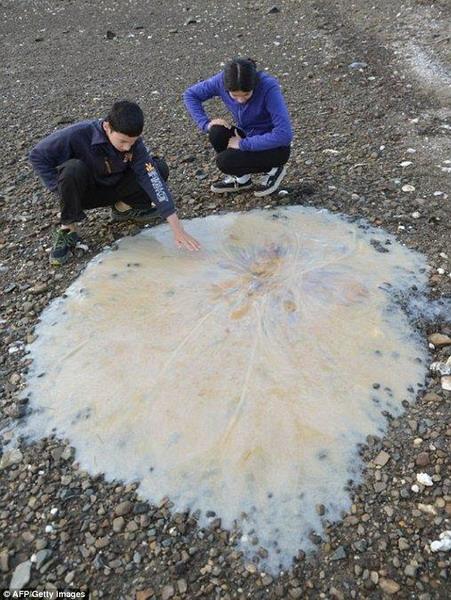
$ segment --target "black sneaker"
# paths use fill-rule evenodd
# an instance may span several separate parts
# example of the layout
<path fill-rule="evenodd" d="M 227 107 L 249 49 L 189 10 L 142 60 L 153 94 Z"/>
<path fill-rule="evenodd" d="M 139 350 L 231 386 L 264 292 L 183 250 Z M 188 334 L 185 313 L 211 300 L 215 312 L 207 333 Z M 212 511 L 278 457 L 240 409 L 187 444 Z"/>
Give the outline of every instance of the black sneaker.
<path fill-rule="evenodd" d="M 210 188 L 213 192 L 217 193 L 238 192 L 246 190 L 252 187 L 252 181 L 250 177 L 245 183 L 239 183 L 235 176 L 228 176 L 223 180 L 213 183 Z"/>
<path fill-rule="evenodd" d="M 119 211 L 113 205 L 112 209 L 111 216 L 113 222 L 120 222 L 131 221 L 136 223 L 143 224 L 153 223 L 161 218 L 160 217 L 157 209 L 152 207 L 150 208 L 131 208 L 125 211 Z"/>
<path fill-rule="evenodd" d="M 287 171 L 286 166 L 281 166 L 283 167 L 278 167 L 276 173 L 272 175 L 267 174 L 264 178 L 262 183 L 258 187 L 254 193 L 255 197 L 263 197 L 271 194 L 278 189 L 279 186 Z"/>
<path fill-rule="evenodd" d="M 77 233 L 66 229 L 59 229 L 55 234 L 54 239 L 54 243 L 52 251 L 50 255 L 50 264 L 53 266 L 61 266 L 66 263 L 69 256 L 70 251 L 74 249 L 81 240 Z"/>

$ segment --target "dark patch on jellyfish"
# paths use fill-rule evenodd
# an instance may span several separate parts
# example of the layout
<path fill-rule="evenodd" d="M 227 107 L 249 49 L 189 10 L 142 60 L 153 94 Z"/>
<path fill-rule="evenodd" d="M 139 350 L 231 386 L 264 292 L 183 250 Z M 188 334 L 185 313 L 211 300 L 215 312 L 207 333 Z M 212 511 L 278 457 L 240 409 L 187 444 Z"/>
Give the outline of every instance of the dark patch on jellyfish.
<path fill-rule="evenodd" d="M 273 497 L 273 493 L 272 492 L 268 492 L 267 494 L 267 498 L 270 499 L 274 498 Z"/>
<path fill-rule="evenodd" d="M 415 391 L 412 385 L 410 385 L 407 387 L 407 391 L 412 394 L 415 392 Z"/>
<path fill-rule="evenodd" d="M 78 411 L 77 412 L 71 421 L 72 426 L 73 425 L 82 420 L 86 420 L 90 418 L 91 414 L 91 410 L 90 406 L 85 408 Z"/>
<path fill-rule="evenodd" d="M 390 250 L 385 247 L 384 247 L 380 241 L 373 238 L 373 239 L 370 240 L 370 243 L 374 248 L 377 252 L 382 253 L 388 253 L 389 251 Z"/>
<path fill-rule="evenodd" d="M 373 389 L 379 389 L 381 387 L 379 383 L 373 383 L 372 385 Z"/>
<path fill-rule="evenodd" d="M 371 399 L 374 404 L 379 405 L 380 403 L 380 399 L 376 397 L 373 396 Z"/>
<path fill-rule="evenodd" d="M 320 450 L 322 451 L 318 452 L 317 457 L 320 460 L 324 460 L 328 458 L 329 456 L 329 452 L 326 450 Z"/>
<path fill-rule="evenodd" d="M 118 277 L 118 273 L 112 273 L 110 277 L 112 278 L 116 278 Z"/>
<path fill-rule="evenodd" d="M 46 372 L 42 372 L 38 374 L 37 377 L 40 378 L 44 377 L 46 374 Z"/>
<path fill-rule="evenodd" d="M 148 470 L 150 473 L 154 472 L 154 467 L 152 466 L 151 467 L 150 466 Z"/>
<path fill-rule="evenodd" d="M 374 354 L 378 356 L 382 356 L 383 355 L 382 351 L 378 350 L 376 350 L 375 349 Z"/>
<path fill-rule="evenodd" d="M 390 356 L 391 356 L 391 358 L 395 359 L 399 359 L 400 357 L 400 353 L 396 351 L 392 352 Z"/>

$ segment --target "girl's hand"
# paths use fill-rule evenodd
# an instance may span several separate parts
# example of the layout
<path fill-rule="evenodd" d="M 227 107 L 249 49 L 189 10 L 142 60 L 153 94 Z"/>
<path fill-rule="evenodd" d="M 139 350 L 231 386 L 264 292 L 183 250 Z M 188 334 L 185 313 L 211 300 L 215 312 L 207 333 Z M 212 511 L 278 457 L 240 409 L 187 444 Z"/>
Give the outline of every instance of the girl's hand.
<path fill-rule="evenodd" d="M 237 150 L 241 147 L 239 146 L 241 138 L 238 136 L 234 136 L 230 138 L 228 144 L 228 148 L 234 149 L 238 149 Z"/>
<path fill-rule="evenodd" d="M 208 131 L 214 125 L 218 125 L 223 126 L 229 129 L 230 129 L 230 125 L 226 120 L 221 118 L 216 118 L 218 119 L 213 119 L 209 122 L 208 127 Z"/>

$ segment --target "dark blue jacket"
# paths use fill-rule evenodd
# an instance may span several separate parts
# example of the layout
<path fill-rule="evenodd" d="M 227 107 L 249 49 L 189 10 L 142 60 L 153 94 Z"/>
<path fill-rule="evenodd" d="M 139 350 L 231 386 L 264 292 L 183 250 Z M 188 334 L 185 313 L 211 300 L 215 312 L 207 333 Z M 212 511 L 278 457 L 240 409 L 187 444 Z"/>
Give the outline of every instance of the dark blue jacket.
<path fill-rule="evenodd" d="M 57 166 L 72 158 L 79 159 L 85 163 L 91 172 L 97 185 L 102 186 L 115 186 L 129 168 L 133 170 L 140 185 L 159 211 L 161 217 L 166 218 L 175 212 L 174 202 L 165 182 L 160 176 L 154 165 L 153 160 L 141 138 L 136 141 L 129 152 L 125 153 L 117 151 L 109 141 L 103 129 L 101 120 L 91 120 L 77 123 L 53 133 L 39 142 L 31 151 L 29 157 L 31 164 L 42 180 L 45 186 L 53 192 L 57 192 Z"/>
<path fill-rule="evenodd" d="M 190 114 L 201 130 L 206 132 L 210 120 L 201 104 L 211 98 L 219 96 L 234 117 L 236 125 L 246 133 L 246 138 L 240 141 L 240 149 L 246 151 L 259 151 L 284 146 L 289 146 L 293 137 L 291 122 L 283 96 L 278 81 L 273 77 L 263 72 L 258 72 L 258 82 L 251 97 L 246 103 L 242 104 L 234 100 L 224 86 L 224 73 L 220 72 L 207 80 L 199 82 L 186 90 L 184 94 L 184 102 Z"/>

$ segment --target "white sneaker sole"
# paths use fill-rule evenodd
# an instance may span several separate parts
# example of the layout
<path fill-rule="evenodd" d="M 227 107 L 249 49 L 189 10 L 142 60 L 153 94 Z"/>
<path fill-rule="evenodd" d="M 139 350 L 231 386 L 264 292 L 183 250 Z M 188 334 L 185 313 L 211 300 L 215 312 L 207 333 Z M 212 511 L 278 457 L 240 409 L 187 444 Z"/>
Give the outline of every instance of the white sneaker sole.
<path fill-rule="evenodd" d="M 253 185 L 251 182 L 243 185 L 238 188 L 232 188 L 228 189 L 218 188 L 213 184 L 210 186 L 210 190 L 215 193 L 223 194 L 232 193 L 237 193 L 250 189 Z"/>
<path fill-rule="evenodd" d="M 278 189 L 278 188 L 280 184 L 287 172 L 286 166 L 285 168 L 284 166 L 281 172 L 271 187 L 261 191 L 256 191 L 254 192 L 254 196 L 259 197 L 263 197 L 271 194 Z"/>

